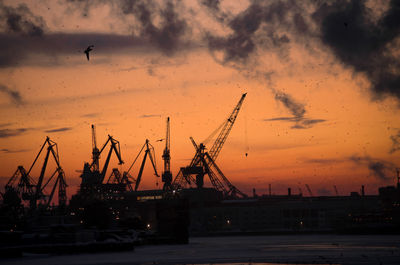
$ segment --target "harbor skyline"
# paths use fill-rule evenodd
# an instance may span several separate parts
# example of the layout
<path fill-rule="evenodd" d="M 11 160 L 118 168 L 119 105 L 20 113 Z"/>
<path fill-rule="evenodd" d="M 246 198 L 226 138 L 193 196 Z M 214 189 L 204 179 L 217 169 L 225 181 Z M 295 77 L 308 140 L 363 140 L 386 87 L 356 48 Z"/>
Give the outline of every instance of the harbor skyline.
<path fill-rule="evenodd" d="M 335 2 L 328 4 L 243 1 L 238 2 L 218 1 L 161 2 L 101 1 L 56 2 L 52 1 L 1 1 L 0 5 L 1 31 L 0 94 L 0 173 L 2 188 L 20 164 L 29 168 L 47 135 L 58 144 L 61 164 L 71 189 L 78 187 L 84 162 L 90 161 L 92 156 L 91 123 L 96 125 L 98 146 L 103 146 L 109 133 L 120 142 L 124 165 L 118 166 L 115 157 L 111 161 L 107 177 L 113 167 L 127 170 L 147 138 L 154 147 L 158 170 L 163 171 L 161 158 L 164 142 L 166 117 L 171 118 L 171 170 L 174 177 L 181 167 L 188 165 L 195 152 L 189 137 L 201 143 L 227 118 L 243 93 L 248 93 L 234 126 L 216 162 L 232 183 L 249 196 L 255 187 L 258 194 L 266 194 L 270 183 L 274 194 L 285 194 L 289 186 L 295 195 L 301 187 L 303 195 L 308 195 L 305 185 L 309 185 L 315 195 L 335 195 L 334 184 L 340 195 L 348 195 L 365 185 L 366 194 L 377 194 L 378 187 L 395 184 L 400 151 L 399 84 L 398 47 L 399 31 L 392 28 L 398 21 L 387 22 L 399 11 L 395 2 L 369 1 L 362 3 L 347 1 L 339 7 Z M 141 189 L 162 188 L 161 179 L 154 176 L 151 167 L 146 164 Z M 90 44 L 94 46 L 88 59 L 84 52 Z M 40 170 L 39 166 L 30 174 L 35 178 Z M 101 155 L 100 167 L 104 162 L 105 155 Z M 377 31 L 381 32 L 376 42 Z"/>

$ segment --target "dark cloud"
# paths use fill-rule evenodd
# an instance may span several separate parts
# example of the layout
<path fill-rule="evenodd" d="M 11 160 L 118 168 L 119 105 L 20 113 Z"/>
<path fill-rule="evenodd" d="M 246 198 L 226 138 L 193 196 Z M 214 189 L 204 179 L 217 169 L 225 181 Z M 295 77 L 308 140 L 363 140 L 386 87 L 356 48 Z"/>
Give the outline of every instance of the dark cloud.
<path fill-rule="evenodd" d="M 349 66 L 357 72 L 365 74 L 371 83 L 371 88 L 375 98 L 380 99 L 386 95 L 390 95 L 400 98 L 400 57 L 398 53 L 398 49 L 400 32 L 400 2 L 396 0 L 391 0 L 388 9 L 376 22 L 371 18 L 372 11 L 366 7 L 366 1 L 349 0 L 351 1 L 337 0 L 339 1 L 325 2 L 314 13 L 313 17 L 321 27 L 321 38 L 324 44 L 330 47 L 337 58 L 345 65 Z"/>
<path fill-rule="evenodd" d="M 390 138 L 392 142 L 392 146 L 389 152 L 390 153 L 392 154 L 393 153 L 400 150 L 400 131 L 395 135 L 391 135 Z"/>
<path fill-rule="evenodd" d="M 61 127 L 63 128 L 59 128 L 46 130 L 44 132 L 48 133 L 52 133 L 61 132 L 72 130 L 72 128 L 70 127 Z"/>
<path fill-rule="evenodd" d="M 209 48 L 212 53 L 216 51 L 221 51 L 225 54 L 222 62 L 238 61 L 244 63 L 252 52 L 255 50 L 256 46 L 253 35 L 260 25 L 262 21 L 262 9 L 257 5 L 251 5 L 250 7 L 234 18 L 227 24 L 233 31 L 233 33 L 226 37 L 213 36 L 211 32 L 206 35 L 206 39 L 208 43 Z"/>
<path fill-rule="evenodd" d="M 182 12 L 178 11 L 179 2 L 167 1 L 160 2 L 149 0 L 121 0 L 117 1 L 97 0 L 68 0 L 69 11 L 78 12 L 84 17 L 89 17 L 91 9 L 103 5 L 107 5 L 114 14 L 124 18 L 124 23 L 128 24 L 134 29 L 132 38 L 138 39 L 142 39 L 160 50 L 167 55 L 172 55 L 178 50 L 182 48 L 184 37 L 189 28 L 187 22 L 179 16 Z M 126 15 L 133 15 L 135 19 L 131 19 Z"/>
<path fill-rule="evenodd" d="M 395 0 L 388 1 L 388 9 L 379 18 L 368 5 L 367 1 L 350 0 L 316 1 L 305 3 L 297 1 L 253 1 L 245 10 L 234 16 L 230 15 L 220 20 L 221 9 L 218 2 L 204 0 L 202 3 L 213 17 L 224 25 L 230 28 L 232 32 L 226 35 L 217 35 L 214 31 L 206 32 L 205 37 L 212 56 L 221 64 L 233 63 L 237 68 L 237 64 L 249 71 L 249 58 L 260 50 L 265 50 L 276 54 L 281 61 L 289 59 L 289 50 L 292 42 L 300 43 L 311 51 L 316 43 L 317 37 L 332 50 L 334 54 L 343 64 L 352 68 L 355 72 L 365 74 L 370 81 L 374 99 L 381 99 L 388 95 L 394 96 L 400 99 L 400 55 L 397 50 L 400 43 L 400 2 Z M 294 127 L 300 128 L 305 127 L 298 124 Z M 253 57 L 257 62 L 257 57 Z"/>
<path fill-rule="evenodd" d="M 288 45 L 293 37 L 299 39 L 303 38 L 309 31 L 310 27 L 303 14 L 304 10 L 294 1 L 253 1 L 245 10 L 234 16 L 222 12 L 218 4 L 211 1 L 202 1 L 203 4 L 217 20 L 230 28 L 232 33 L 225 36 L 217 36 L 212 32 L 208 32 L 205 37 L 212 55 L 216 58 L 215 52 L 223 52 L 223 59 L 217 61 L 224 64 L 230 62 L 244 64 L 248 62 L 249 57 L 259 49 L 276 52 L 282 60 L 286 59 L 289 47 Z"/>
<path fill-rule="evenodd" d="M 306 112 L 304 105 L 295 101 L 291 96 L 283 92 L 277 92 L 275 95 L 275 99 L 279 101 L 293 114 L 294 118 L 294 120 L 299 121 L 302 119 L 303 119 L 304 115 Z"/>
<path fill-rule="evenodd" d="M 0 92 L 2 92 L 4 93 L 11 99 L 12 103 L 16 104 L 17 105 L 21 105 L 23 102 L 22 98 L 19 92 L 17 91 L 12 90 L 6 86 L 1 84 L 0 85 Z"/>
<path fill-rule="evenodd" d="M 368 156 L 360 157 L 362 156 L 356 156 L 354 155 L 349 158 L 350 160 L 359 165 L 363 165 L 367 167 L 372 175 L 373 176 L 381 180 L 387 180 L 392 178 L 393 176 L 393 172 L 395 171 L 396 167 L 393 163 L 386 161 L 378 159 L 374 159 Z"/>
<path fill-rule="evenodd" d="M 274 118 L 264 119 L 264 121 L 285 121 L 295 123 L 291 128 L 294 129 L 305 129 L 310 128 L 315 124 L 327 121 L 323 119 L 310 119 L 303 116 L 306 114 L 305 106 L 301 103 L 297 102 L 289 95 L 283 92 L 275 92 L 275 99 L 282 103 L 291 113 L 294 117 L 278 117 Z"/>
<path fill-rule="evenodd" d="M 29 130 L 28 128 L 21 128 L 17 129 L 0 129 L 0 138 L 6 138 L 15 136 L 19 136 L 19 135 L 23 134 Z"/>
<path fill-rule="evenodd" d="M 220 12 L 220 1 L 218 0 L 202 0 L 201 3 L 201 4 L 205 6 L 211 10 L 213 11 Z"/>
<path fill-rule="evenodd" d="M 40 38 L 29 38 L 22 36 L 5 34 L 0 33 L 0 68 L 22 65 L 30 65 L 53 66 L 64 62 L 59 58 L 66 58 L 69 56 L 82 55 L 82 63 L 87 63 L 86 58 L 83 52 L 89 44 L 95 44 L 96 55 L 121 54 L 127 55 L 138 53 L 150 53 L 160 49 L 157 44 L 145 38 L 135 38 L 129 35 L 86 33 L 68 34 L 70 33 L 57 33 L 47 34 Z M 181 50 L 194 48 L 193 45 L 189 44 L 179 49 Z M 169 48 L 165 48 L 164 52 L 170 53 Z"/>
<path fill-rule="evenodd" d="M 152 1 L 133 1 L 126 0 L 118 2 L 124 15 L 130 14 L 134 15 L 136 19 L 140 24 L 140 36 L 156 46 L 167 55 L 171 55 L 182 46 L 183 38 L 188 29 L 188 26 L 185 20 L 179 16 L 179 14 L 176 10 L 176 6 L 170 1 L 166 2 L 165 7 L 160 7 Z M 156 25 L 155 21 L 158 17 L 161 22 Z"/>
<path fill-rule="evenodd" d="M 35 16 L 25 4 L 20 4 L 16 7 L 10 7 L 3 4 L 3 2 L 0 2 L 0 26 L 5 32 L 15 34 L 19 34 L 31 36 L 42 36 L 44 32 L 45 24 L 44 19 L 40 16 Z"/>
<path fill-rule="evenodd" d="M 224 22 L 228 17 L 228 14 L 227 14 L 220 9 L 220 1 L 218 0 L 202 0 L 200 3 L 207 8 L 210 13 L 220 22 Z"/>
<path fill-rule="evenodd" d="M 135 39 L 131 36 L 127 36 L 108 34 L 101 34 L 89 33 L 75 34 L 61 33 L 47 34 L 40 38 L 27 38 L 23 36 L 4 34 L 0 34 L 0 67 L 16 66 L 20 64 L 45 65 L 52 66 L 59 63 L 58 57 L 63 56 L 77 55 L 82 54 L 82 61 L 86 63 L 86 58 L 82 51 L 91 43 L 95 44 L 96 52 L 103 54 L 111 53 L 115 54 L 139 51 L 144 52 L 148 49 L 151 49 L 151 45 L 139 39 Z M 35 60 L 30 59 L 31 55 L 36 55 Z M 37 55 L 41 56 L 42 61 L 40 61 Z"/>
<path fill-rule="evenodd" d="M 90 44 L 95 45 L 96 53 L 104 55 L 108 53 L 117 54 L 142 53 L 147 52 L 160 51 L 167 55 L 172 55 L 178 50 L 182 50 L 192 47 L 192 43 L 182 40 L 188 29 L 186 21 L 180 17 L 175 4 L 167 1 L 162 7 L 150 1 L 137 1 L 123 0 L 114 2 L 101 0 L 91 1 L 79 0 L 77 1 L 68 1 L 68 10 L 82 10 L 84 16 L 88 15 L 91 8 L 97 7 L 101 4 L 107 4 L 113 11 L 117 10 L 124 15 L 132 14 L 138 21 L 132 21 L 132 27 L 139 28 L 138 33 L 132 35 L 85 33 L 44 33 L 45 23 L 42 18 L 33 14 L 26 5 L 20 5 L 16 8 L 9 7 L 0 2 L 0 20 L 8 22 L 1 25 L 3 29 L 0 35 L 0 68 L 21 65 L 55 66 L 63 62 L 59 58 L 81 53 L 84 59 L 83 50 Z M 83 59 L 81 63 L 87 63 Z"/>
<path fill-rule="evenodd" d="M 161 117 L 161 115 L 157 114 L 144 114 L 138 117 L 141 118 L 150 118 L 157 117 Z"/>

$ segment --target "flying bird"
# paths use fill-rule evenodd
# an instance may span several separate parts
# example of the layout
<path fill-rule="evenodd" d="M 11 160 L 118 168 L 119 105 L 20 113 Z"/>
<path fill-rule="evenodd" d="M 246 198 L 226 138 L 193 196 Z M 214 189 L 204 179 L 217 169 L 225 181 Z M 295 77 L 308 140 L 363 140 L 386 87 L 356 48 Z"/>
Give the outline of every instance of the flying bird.
<path fill-rule="evenodd" d="M 158 139 L 160 140 L 156 140 L 156 142 L 161 142 L 166 139 Z"/>
<path fill-rule="evenodd" d="M 88 62 L 89 60 L 89 52 L 93 50 L 94 45 L 89 45 L 91 46 L 88 46 L 86 50 L 84 52 L 86 55 Z"/>

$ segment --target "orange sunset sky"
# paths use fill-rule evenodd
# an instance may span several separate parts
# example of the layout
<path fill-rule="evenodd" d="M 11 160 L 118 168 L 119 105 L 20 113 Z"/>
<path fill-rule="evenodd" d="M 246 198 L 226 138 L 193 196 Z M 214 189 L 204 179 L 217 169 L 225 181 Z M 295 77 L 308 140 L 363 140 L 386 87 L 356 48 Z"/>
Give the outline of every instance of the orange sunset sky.
<path fill-rule="evenodd" d="M 270 183 L 274 194 L 284 194 L 290 186 L 293 192 L 308 195 L 305 184 L 310 186 L 314 195 L 335 195 L 333 185 L 337 186 L 340 195 L 347 195 L 365 185 L 366 194 L 377 194 L 379 186 L 395 185 L 400 151 L 400 52 L 400 7 L 397 1 L 264 1 L 101 1 L 38 1 L 0 1 L 0 170 L 1 190 L 20 164 L 29 169 L 47 135 L 58 144 L 60 159 L 69 186 L 68 195 L 75 193 L 84 161 L 91 161 L 91 123 L 96 125 L 98 146 L 103 145 L 109 133 L 121 143 L 121 153 L 125 164 L 119 166 L 115 156 L 111 161 L 107 176 L 113 167 L 127 170 L 147 138 L 155 148 L 158 172 L 162 172 L 162 153 L 165 142 L 156 142 L 165 137 L 166 117 L 171 118 L 171 169 L 175 177 L 180 167 L 188 165 L 194 153 L 189 136 L 200 142 L 207 138 L 229 115 L 244 92 L 247 96 L 235 124 L 217 160 L 217 164 L 236 187 L 250 195 L 255 187 L 258 194 L 266 194 Z M 160 188 L 162 180 L 155 178 L 149 162 L 144 171 L 141 189 Z M 94 45 L 89 62 L 83 52 L 89 45 Z M 37 179 L 42 160 L 30 174 Z M 104 164 L 105 152 L 101 157 L 100 166 Z"/>

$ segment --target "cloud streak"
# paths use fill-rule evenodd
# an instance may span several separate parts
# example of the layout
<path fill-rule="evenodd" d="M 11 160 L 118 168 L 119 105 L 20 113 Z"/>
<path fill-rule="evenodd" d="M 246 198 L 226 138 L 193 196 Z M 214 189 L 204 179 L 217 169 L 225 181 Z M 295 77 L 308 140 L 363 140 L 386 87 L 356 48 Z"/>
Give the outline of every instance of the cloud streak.
<path fill-rule="evenodd" d="M 161 117 L 161 115 L 157 114 L 144 114 L 138 117 L 141 118 L 148 118 Z"/>
<path fill-rule="evenodd" d="M 19 105 L 23 104 L 23 102 L 21 94 L 17 91 L 12 90 L 6 86 L 1 84 L 0 85 L 0 92 L 1 92 L 7 95 L 10 99 L 12 103 L 18 106 Z"/>
<path fill-rule="evenodd" d="M 52 133 L 63 132 L 68 131 L 74 129 L 71 127 L 61 127 L 63 128 L 59 128 L 46 130 L 44 132 L 48 133 Z"/>
<path fill-rule="evenodd" d="M 353 155 L 348 159 L 358 165 L 366 166 L 370 172 L 371 175 L 381 180 L 388 180 L 390 179 L 394 176 L 392 175 L 396 168 L 395 164 L 392 163 L 384 160 L 379 159 L 375 159 L 368 156 L 363 156 L 363 157 L 355 155 Z"/>
<path fill-rule="evenodd" d="M 294 100 L 291 96 L 286 93 L 282 92 L 275 92 L 275 99 L 283 104 L 289 111 L 294 116 L 290 117 L 278 117 L 274 118 L 264 119 L 264 121 L 284 121 L 294 123 L 294 125 L 290 128 L 295 129 L 306 129 L 311 128 L 313 125 L 327 121 L 323 119 L 310 119 L 305 117 L 306 111 L 304 104 L 302 104 Z"/>
<path fill-rule="evenodd" d="M 0 138 L 7 138 L 21 135 L 25 133 L 31 129 L 25 128 L 20 128 L 18 129 L 0 129 Z"/>

